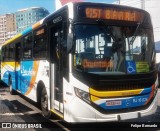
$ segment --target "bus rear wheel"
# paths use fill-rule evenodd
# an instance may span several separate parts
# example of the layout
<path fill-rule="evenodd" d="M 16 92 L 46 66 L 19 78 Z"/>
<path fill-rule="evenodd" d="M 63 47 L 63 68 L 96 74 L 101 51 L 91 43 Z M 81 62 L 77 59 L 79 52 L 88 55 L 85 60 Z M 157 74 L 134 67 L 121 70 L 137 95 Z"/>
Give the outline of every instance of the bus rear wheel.
<path fill-rule="evenodd" d="M 43 87 L 42 90 L 41 95 L 41 99 L 40 103 L 41 101 L 41 106 L 42 114 L 46 119 L 47 117 L 47 119 L 51 117 L 51 113 L 48 109 L 48 97 L 46 89 Z"/>

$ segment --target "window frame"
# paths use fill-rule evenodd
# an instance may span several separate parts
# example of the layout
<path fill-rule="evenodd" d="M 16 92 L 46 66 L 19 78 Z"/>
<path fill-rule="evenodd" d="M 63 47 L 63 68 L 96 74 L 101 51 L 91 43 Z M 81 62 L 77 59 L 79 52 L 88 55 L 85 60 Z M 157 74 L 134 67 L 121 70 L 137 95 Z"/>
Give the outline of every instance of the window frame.
<path fill-rule="evenodd" d="M 32 60 L 33 58 L 33 33 L 31 32 L 30 31 L 27 35 L 23 36 L 21 44 L 23 43 L 23 47 L 22 45 L 23 50 L 22 59 L 25 60 Z M 27 47 L 25 44 L 26 44 L 25 40 L 26 37 L 29 37 L 27 36 L 31 37 L 31 42 L 30 40 L 27 44 L 30 43 L 30 46 Z M 27 51 L 31 51 L 29 55 L 31 56 L 29 57 L 25 57 L 25 49 L 26 51 L 27 49 L 26 53 Z M 25 46 L 26 46 L 26 47 L 25 48 Z M 28 52 L 28 53 L 29 53 L 30 52 Z"/>
<path fill-rule="evenodd" d="M 33 41 L 33 59 L 36 60 L 44 60 L 48 59 L 48 53 L 49 55 L 48 50 L 49 50 L 48 37 L 48 31 L 46 25 L 44 25 L 42 26 L 37 29 L 33 31 L 33 36 L 34 40 Z M 46 53 L 40 53 L 40 52 L 40 51 L 44 51 Z M 39 42 L 39 41 L 43 39 L 45 41 Z M 36 44 L 38 45 L 41 44 L 40 46 L 36 46 Z M 38 42 L 39 43 L 34 43 L 37 42 L 38 40 Z M 37 53 L 35 52 L 39 52 L 39 53 L 35 54 Z M 43 31 L 44 28 L 44 33 Z M 39 34 L 36 34 L 37 33 Z"/>

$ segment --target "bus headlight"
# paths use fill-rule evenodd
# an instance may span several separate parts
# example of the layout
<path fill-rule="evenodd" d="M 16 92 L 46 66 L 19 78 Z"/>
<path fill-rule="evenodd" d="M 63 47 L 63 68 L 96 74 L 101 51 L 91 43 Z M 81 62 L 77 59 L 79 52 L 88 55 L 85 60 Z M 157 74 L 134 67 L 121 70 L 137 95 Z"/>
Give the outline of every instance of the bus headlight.
<path fill-rule="evenodd" d="M 86 92 L 80 89 L 76 88 L 74 88 L 76 96 L 90 104 L 90 98 L 89 93 Z"/>

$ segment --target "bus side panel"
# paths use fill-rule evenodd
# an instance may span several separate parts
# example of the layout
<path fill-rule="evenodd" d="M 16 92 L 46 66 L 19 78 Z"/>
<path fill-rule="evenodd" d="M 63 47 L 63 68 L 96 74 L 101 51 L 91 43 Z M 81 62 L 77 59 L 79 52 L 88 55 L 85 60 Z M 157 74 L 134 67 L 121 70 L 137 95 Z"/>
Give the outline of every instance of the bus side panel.
<path fill-rule="evenodd" d="M 15 62 L 1 62 L 1 80 L 7 85 L 9 85 L 9 77 L 11 77 L 12 81 L 12 87 L 15 91 L 16 87 L 15 80 Z"/>
<path fill-rule="evenodd" d="M 21 67 L 22 65 L 22 78 L 23 80 L 21 88 L 22 93 L 27 97 L 31 99 L 36 102 L 37 102 L 37 95 L 36 97 L 37 91 L 37 86 L 40 81 L 44 83 L 45 87 L 46 87 L 47 93 L 50 99 L 49 86 L 49 62 L 45 60 L 41 60 L 43 61 L 26 61 L 22 62 Z"/>
<path fill-rule="evenodd" d="M 37 74 L 39 65 L 39 61 L 22 61 L 21 64 L 21 93 L 25 95 L 27 97 L 33 100 L 34 102 L 36 99 L 35 95 L 36 97 L 35 81 Z"/>
<path fill-rule="evenodd" d="M 32 85 L 31 80 L 32 76 L 34 76 L 34 71 L 35 73 L 34 68 L 34 62 L 32 61 L 22 61 L 21 64 L 21 75 L 20 73 L 21 77 L 21 81 L 20 92 L 23 94 L 25 94 L 28 90 L 31 85 Z"/>
<path fill-rule="evenodd" d="M 39 63 L 38 71 L 37 74 L 35 82 L 36 82 L 35 89 L 36 87 L 35 91 L 37 91 L 37 87 L 38 89 L 39 87 L 38 88 L 37 85 L 40 81 L 43 82 L 44 85 L 46 89 L 48 97 L 48 106 L 50 111 L 50 84 L 49 79 L 50 75 L 49 77 L 50 73 L 49 75 L 50 70 L 49 63 L 47 60 L 40 60 Z M 36 98 L 37 100 L 37 95 Z M 32 92 L 31 93 L 32 95 Z"/>
<path fill-rule="evenodd" d="M 96 116 L 95 115 L 95 114 L 88 113 L 86 112 L 91 112 L 92 108 L 91 110 L 90 107 L 84 102 L 78 98 L 76 96 L 74 88 L 78 88 L 82 90 L 83 89 L 84 91 L 84 88 L 86 92 L 89 92 L 89 87 L 77 79 L 70 73 L 69 76 L 70 80 L 69 84 L 64 78 L 63 80 L 64 86 L 63 91 L 64 97 L 63 95 L 64 101 L 64 120 L 68 122 L 75 122 L 80 121 L 75 117 L 80 116 L 84 116 L 84 119 L 82 118 L 85 123 L 85 119 L 86 117 L 86 122 L 88 122 L 87 118 L 88 119 L 89 119 L 93 122 L 97 121 L 95 120 L 94 120 Z"/>

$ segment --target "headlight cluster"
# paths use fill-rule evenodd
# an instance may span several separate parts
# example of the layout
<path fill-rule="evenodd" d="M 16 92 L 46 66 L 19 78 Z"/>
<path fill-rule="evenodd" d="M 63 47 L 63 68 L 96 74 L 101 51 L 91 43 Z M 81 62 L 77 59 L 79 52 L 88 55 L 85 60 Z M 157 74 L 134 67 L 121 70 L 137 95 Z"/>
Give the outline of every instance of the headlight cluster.
<path fill-rule="evenodd" d="M 76 88 L 74 88 L 76 96 L 90 104 L 90 98 L 89 93 L 86 92 L 80 89 Z"/>

